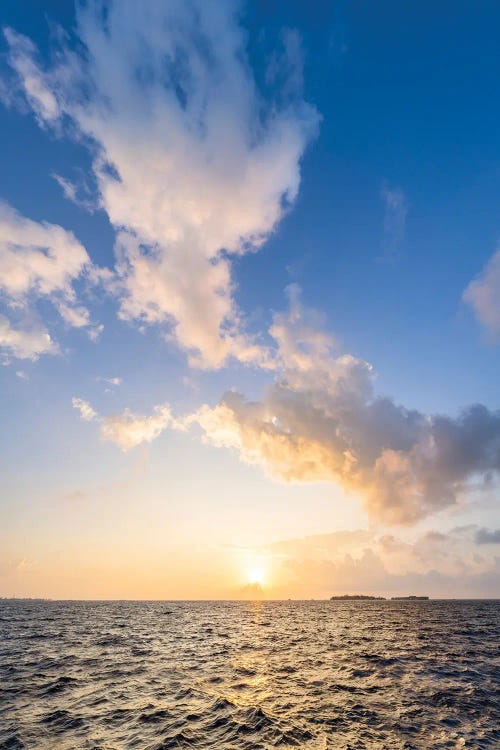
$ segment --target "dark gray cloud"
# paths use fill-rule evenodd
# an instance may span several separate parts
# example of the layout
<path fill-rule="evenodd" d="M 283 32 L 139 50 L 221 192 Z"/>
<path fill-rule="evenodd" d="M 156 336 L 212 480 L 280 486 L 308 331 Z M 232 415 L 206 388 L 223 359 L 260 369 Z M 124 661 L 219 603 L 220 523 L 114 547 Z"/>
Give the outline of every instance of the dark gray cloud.
<path fill-rule="evenodd" d="M 490 530 L 485 528 L 481 528 L 476 532 L 475 539 L 476 544 L 482 545 L 489 544 L 500 544 L 500 529 Z"/>

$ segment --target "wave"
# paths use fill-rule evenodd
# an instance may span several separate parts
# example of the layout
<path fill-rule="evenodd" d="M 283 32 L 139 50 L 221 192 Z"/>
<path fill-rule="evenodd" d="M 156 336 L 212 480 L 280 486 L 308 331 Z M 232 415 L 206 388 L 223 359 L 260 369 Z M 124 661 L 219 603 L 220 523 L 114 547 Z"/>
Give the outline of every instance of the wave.
<path fill-rule="evenodd" d="M 368 609 L 347 603 L 333 610 L 326 602 L 259 602 L 257 615 L 254 604 L 223 602 L 111 602 L 29 602 L 0 601 L 0 750 L 86 750 L 191 748 L 225 750 L 267 750 L 273 747 L 299 747 L 305 750 L 388 749 L 442 750 L 461 747 L 480 750 L 500 747 L 500 674 L 495 652 L 500 634 L 500 602 L 426 602 L 420 609 L 417 621 L 409 609 L 390 602 L 374 603 Z"/>

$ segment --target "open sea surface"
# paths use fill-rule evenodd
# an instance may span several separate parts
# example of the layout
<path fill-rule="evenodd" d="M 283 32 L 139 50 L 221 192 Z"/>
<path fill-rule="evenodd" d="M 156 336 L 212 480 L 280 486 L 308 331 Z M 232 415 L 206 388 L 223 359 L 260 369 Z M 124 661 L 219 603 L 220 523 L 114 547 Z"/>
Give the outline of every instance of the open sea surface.
<path fill-rule="evenodd" d="M 48 602 L 0 600 L 0 750 L 125 750 L 164 750 L 175 748 L 259 749 L 297 747 L 307 749 L 381 749 L 500 748 L 500 662 L 500 601 L 358 602 Z"/>

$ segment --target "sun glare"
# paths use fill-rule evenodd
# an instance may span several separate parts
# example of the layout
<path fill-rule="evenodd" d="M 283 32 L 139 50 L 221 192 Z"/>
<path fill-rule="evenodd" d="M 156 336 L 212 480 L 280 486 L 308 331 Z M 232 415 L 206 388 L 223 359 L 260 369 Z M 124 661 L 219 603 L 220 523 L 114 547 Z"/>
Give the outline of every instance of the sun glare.
<path fill-rule="evenodd" d="M 246 570 L 247 583 L 251 584 L 255 584 L 264 585 L 266 580 L 265 571 L 263 566 L 256 565 L 252 565 Z"/>

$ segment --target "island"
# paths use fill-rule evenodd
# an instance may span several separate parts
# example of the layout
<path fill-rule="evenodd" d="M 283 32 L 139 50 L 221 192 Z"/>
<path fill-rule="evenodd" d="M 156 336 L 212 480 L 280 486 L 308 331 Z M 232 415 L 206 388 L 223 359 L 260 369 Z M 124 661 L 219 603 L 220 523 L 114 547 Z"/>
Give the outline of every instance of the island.
<path fill-rule="evenodd" d="M 330 597 L 330 601 L 339 600 L 385 600 L 385 597 L 368 595 L 363 595 L 359 594 L 353 595 L 345 594 L 343 595 L 338 595 Z"/>
<path fill-rule="evenodd" d="M 429 596 L 419 596 L 411 595 L 409 596 L 401 596 L 393 597 L 390 599 L 395 600 L 413 600 L 411 601 L 418 600 L 429 600 Z"/>

